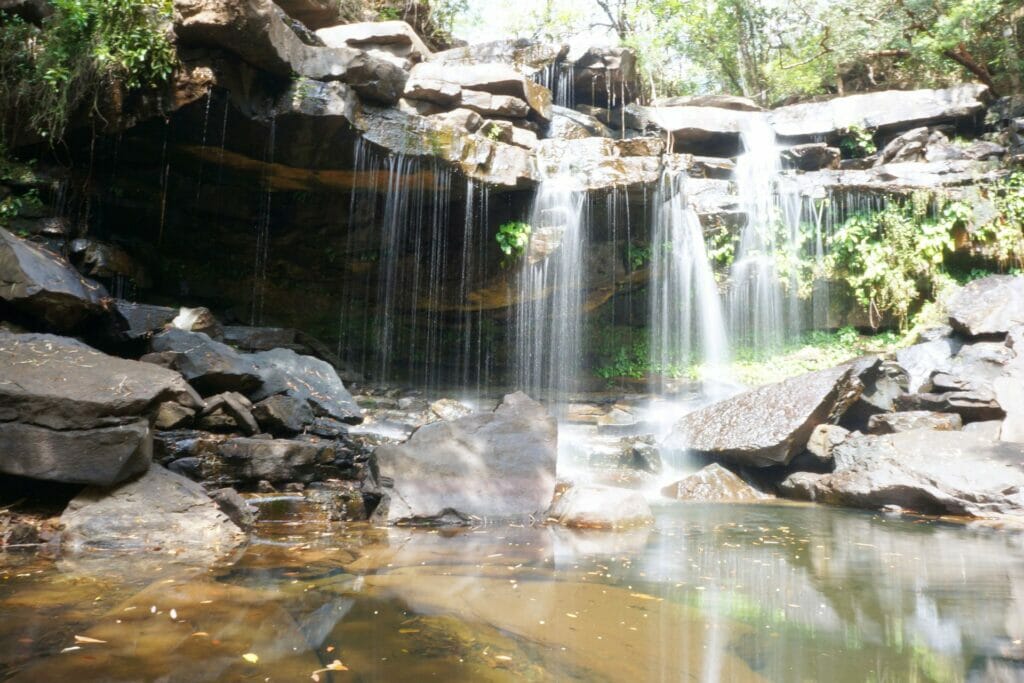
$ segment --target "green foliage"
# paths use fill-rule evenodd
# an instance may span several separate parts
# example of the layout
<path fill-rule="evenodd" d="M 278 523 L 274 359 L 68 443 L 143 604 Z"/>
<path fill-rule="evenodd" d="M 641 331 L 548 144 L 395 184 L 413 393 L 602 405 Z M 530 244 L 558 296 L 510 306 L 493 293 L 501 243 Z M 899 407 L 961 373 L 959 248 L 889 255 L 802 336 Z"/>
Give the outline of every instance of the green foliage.
<path fill-rule="evenodd" d="M 1017 171 L 1006 179 L 994 185 L 989 193 L 996 209 L 996 216 L 986 224 L 976 227 L 975 239 L 984 243 L 996 260 L 1003 266 L 1014 264 L 1019 268 L 1024 266 L 1024 172 Z M 966 212 L 970 210 L 964 206 Z"/>
<path fill-rule="evenodd" d="M 874 141 L 873 132 L 861 126 L 855 125 L 846 129 L 839 143 L 840 148 L 846 157 L 853 158 L 863 158 L 873 154 L 878 150 Z"/>
<path fill-rule="evenodd" d="M 829 264 L 833 276 L 846 280 L 850 285 L 858 302 L 867 308 L 873 321 L 885 314 L 892 314 L 903 326 L 907 322 L 912 306 L 924 291 L 934 290 L 937 275 L 941 273 L 945 254 L 953 249 L 952 229 L 962 220 L 962 208 L 950 204 L 933 216 L 929 215 L 927 208 L 928 197 L 919 195 L 909 201 L 892 203 L 883 211 L 872 214 L 854 214 L 831 237 Z"/>
<path fill-rule="evenodd" d="M 96 99 L 102 87 L 120 84 L 128 90 L 152 86 L 167 79 L 176 64 L 176 55 L 169 33 L 169 23 L 173 10 L 172 0 L 51 0 L 54 12 L 39 29 L 12 15 L 0 14 L 0 109 L 30 112 L 30 126 L 45 137 L 59 140 L 76 109 L 91 98 Z"/>
<path fill-rule="evenodd" d="M 519 221 L 509 221 L 500 226 L 495 238 L 501 251 L 504 255 L 501 261 L 502 267 L 506 268 L 524 255 L 532 230 L 529 224 Z"/>
<path fill-rule="evenodd" d="M 722 272 L 728 271 L 734 260 L 739 235 L 723 223 L 719 223 L 706 232 L 707 248 L 708 256 L 715 268 Z"/>
<path fill-rule="evenodd" d="M 402 18 L 401 10 L 398 7 L 387 5 L 378 8 L 378 20 L 384 21 L 391 20 L 398 20 Z"/>
<path fill-rule="evenodd" d="M 631 271 L 635 271 L 644 267 L 652 259 L 652 250 L 650 245 L 629 243 L 626 247 L 626 260 Z"/>

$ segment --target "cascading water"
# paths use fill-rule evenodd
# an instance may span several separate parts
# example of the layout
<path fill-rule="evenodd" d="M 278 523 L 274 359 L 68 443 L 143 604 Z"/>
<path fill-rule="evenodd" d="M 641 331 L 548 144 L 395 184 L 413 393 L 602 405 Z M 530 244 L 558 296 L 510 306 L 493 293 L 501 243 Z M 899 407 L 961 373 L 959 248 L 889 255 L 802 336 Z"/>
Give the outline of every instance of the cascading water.
<path fill-rule="evenodd" d="M 651 245 L 652 256 L 651 277 L 651 361 L 658 378 L 656 389 L 665 391 L 665 378 L 689 363 L 701 362 L 705 367 L 705 374 L 720 374 L 728 361 L 728 344 L 720 297 L 705 245 L 701 223 L 695 211 L 687 203 L 684 173 L 667 171 L 662 174 L 655 197 Z"/>
<path fill-rule="evenodd" d="M 585 212 L 587 193 L 564 160 L 555 170 L 548 169 L 538 188 L 532 209 L 530 223 L 533 229 L 528 250 L 519 276 L 516 318 L 516 365 L 518 386 L 532 396 L 562 397 L 575 389 L 582 352 L 582 326 L 585 278 L 583 261 L 586 250 Z"/>
<path fill-rule="evenodd" d="M 778 345 L 784 338 L 783 288 L 778 276 L 777 251 L 782 245 L 780 226 L 780 217 L 776 200 L 776 186 L 782 168 L 774 131 L 766 117 L 752 115 L 746 118 L 740 133 L 745 152 L 737 159 L 734 178 L 740 202 L 747 219 L 740 237 L 730 275 L 729 312 L 730 331 L 738 343 L 764 348 Z"/>

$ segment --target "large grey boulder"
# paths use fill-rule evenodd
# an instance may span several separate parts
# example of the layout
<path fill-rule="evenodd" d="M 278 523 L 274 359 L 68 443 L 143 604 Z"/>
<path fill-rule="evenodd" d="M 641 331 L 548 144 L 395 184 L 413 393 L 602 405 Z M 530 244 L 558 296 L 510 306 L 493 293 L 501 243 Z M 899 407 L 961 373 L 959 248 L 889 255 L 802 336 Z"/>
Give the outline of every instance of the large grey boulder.
<path fill-rule="evenodd" d="M 148 420 L 140 419 L 117 425 L 87 429 L 71 429 L 59 430 L 18 422 L 0 423 L 0 472 L 42 480 L 76 484 L 111 486 L 148 470 L 152 460 L 152 437 Z"/>
<path fill-rule="evenodd" d="M 178 373 L 149 364 L 107 356 L 73 339 L 41 334 L 13 334 L 0 332 L 0 422 L 17 421 L 54 429 L 85 429 L 119 424 L 125 420 L 151 415 L 164 400 L 192 407 L 201 406 L 201 400 Z"/>
<path fill-rule="evenodd" d="M 941 513 L 977 516 L 1024 515 L 1024 445 L 993 442 L 971 432 L 914 430 L 894 434 L 853 436 L 835 448 L 836 471 L 825 475 L 793 474 L 783 483 L 781 489 L 786 495 L 825 503 L 875 509 L 890 505 L 927 513 Z"/>
<path fill-rule="evenodd" d="M 225 482 L 250 484 L 263 480 L 273 483 L 298 482 L 309 482 L 313 480 L 316 464 L 327 464 L 334 458 L 333 450 L 316 443 L 277 439 L 233 438 L 222 443 L 218 449 L 220 463 L 207 463 L 203 475 Z"/>
<path fill-rule="evenodd" d="M 451 508 L 468 517 L 522 517 L 546 510 L 554 492 L 557 451 L 557 429 L 555 421 L 539 403 L 519 392 L 506 396 L 493 412 L 484 412 L 453 420 L 436 422 L 421 427 L 404 444 L 380 446 L 375 453 L 381 475 L 394 481 L 394 488 L 386 491 L 390 499 L 387 516 L 389 522 L 411 521 L 434 518 Z"/>
<path fill-rule="evenodd" d="M 344 47 L 361 49 L 378 58 L 390 61 L 404 69 L 430 56 L 431 51 L 408 23 L 398 20 L 377 22 L 362 22 L 332 26 L 319 29 L 315 33 L 327 47 L 334 48 Z"/>
<path fill-rule="evenodd" d="M 571 72 L 573 80 L 574 102 L 603 106 L 612 106 L 613 102 L 620 104 L 632 102 L 638 94 L 640 89 L 637 81 L 636 56 L 632 49 L 624 47 L 591 47 L 573 61 Z"/>
<path fill-rule="evenodd" d="M 41 247 L 0 228 L 0 306 L 6 304 L 57 331 L 68 331 L 89 317 L 102 313 L 102 301 L 108 294 L 102 286 L 83 277 L 61 257 Z"/>
<path fill-rule="evenodd" d="M 114 310 L 118 325 L 124 335 L 130 339 L 144 339 L 157 332 L 161 331 L 173 321 L 178 314 L 178 309 L 168 307 L 136 303 L 123 300 L 114 300 Z"/>
<path fill-rule="evenodd" d="M 912 393 L 917 392 L 936 371 L 946 371 L 952 367 L 953 357 L 959 352 L 963 345 L 962 341 L 951 337 L 942 337 L 917 344 L 896 351 L 897 364 L 907 372 L 907 390 Z"/>
<path fill-rule="evenodd" d="M 766 499 L 768 496 L 741 479 L 738 475 L 714 462 L 691 475 L 662 489 L 662 494 L 667 497 L 690 502 L 748 502 Z"/>
<path fill-rule="evenodd" d="M 970 336 L 997 335 L 1006 334 L 1013 327 L 1024 324 L 1024 276 L 992 275 L 970 282 L 951 297 L 947 305 L 950 324 L 957 330 Z"/>
<path fill-rule="evenodd" d="M 774 384 L 762 386 L 687 414 L 675 424 L 664 446 L 670 448 L 690 451 L 701 456 L 742 465 L 759 467 L 786 464 L 804 449 L 815 426 L 836 420 L 861 392 L 861 386 L 855 369 L 848 366 L 840 367 L 809 373 Z"/>
<path fill-rule="evenodd" d="M 90 487 L 73 499 L 59 520 L 64 527 L 62 543 L 65 552 L 105 551 L 142 552 L 158 552 L 179 562 L 212 562 L 225 556 L 245 541 L 245 535 L 218 507 L 206 494 L 200 485 L 155 465 L 143 476 L 114 488 Z"/>
<path fill-rule="evenodd" d="M 236 391 L 245 394 L 259 388 L 261 381 L 260 373 L 251 357 L 239 353 L 225 344 L 215 341 L 205 334 L 170 328 L 154 336 L 149 346 L 154 353 L 143 357 L 145 361 L 164 365 L 178 372 L 204 396 L 227 391 Z"/>
<path fill-rule="evenodd" d="M 655 521 L 650 507 L 643 495 L 639 491 L 594 484 L 572 486 L 562 493 L 552 504 L 547 513 L 547 520 L 569 527 L 581 528 L 618 529 L 650 525 Z"/>
<path fill-rule="evenodd" d="M 759 113 L 703 106 L 680 106 L 646 107 L 631 105 L 629 111 L 645 123 L 645 127 L 652 126 L 671 135 L 675 147 L 683 151 L 708 150 L 723 150 L 734 153 L 740 149 L 740 133 L 753 119 L 765 116 Z"/>
<path fill-rule="evenodd" d="M 921 125 L 970 119 L 983 110 L 989 94 L 987 86 L 968 83 L 945 89 L 902 91 L 885 91 L 852 95 L 819 102 L 802 103 L 777 108 L 770 113 L 772 125 L 779 136 L 790 138 L 813 138 L 823 136 L 833 137 L 855 125 L 870 129 L 907 129 Z"/>
<path fill-rule="evenodd" d="M 350 424 L 362 423 L 362 413 L 335 370 L 329 363 L 313 357 L 301 355 L 289 349 L 274 349 L 249 356 L 257 369 L 262 385 L 251 397 L 258 401 L 279 394 L 291 397 L 308 404 L 315 416 L 332 418 Z"/>

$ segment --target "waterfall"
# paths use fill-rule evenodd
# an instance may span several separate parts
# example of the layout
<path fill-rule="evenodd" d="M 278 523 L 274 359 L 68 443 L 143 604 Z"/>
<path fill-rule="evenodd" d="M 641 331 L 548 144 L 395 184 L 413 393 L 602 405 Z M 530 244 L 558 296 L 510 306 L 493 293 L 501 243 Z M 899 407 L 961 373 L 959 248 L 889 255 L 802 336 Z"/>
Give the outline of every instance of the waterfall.
<path fill-rule="evenodd" d="M 724 368 L 728 360 L 728 343 L 719 294 L 705 246 L 702 227 L 696 212 L 688 205 L 685 190 L 686 173 L 665 170 L 662 175 L 654 198 L 655 206 L 651 231 L 651 332 L 650 347 L 652 368 L 659 377 L 657 389 L 664 390 L 665 379 L 691 363 L 701 362 L 708 368 Z"/>
<path fill-rule="evenodd" d="M 729 316 L 731 332 L 737 341 L 760 349 L 778 345 L 784 338 L 783 289 L 777 273 L 777 250 L 786 246 L 788 236 L 780 227 L 782 216 L 776 201 L 776 187 L 782 169 L 774 131 L 766 117 L 751 116 L 746 118 L 740 133 L 745 152 L 737 159 L 734 179 L 741 205 L 748 219 L 741 233 L 730 275 Z"/>
<path fill-rule="evenodd" d="M 586 229 L 585 211 L 587 194 L 564 161 L 555 171 L 549 169 L 538 188 L 531 212 L 532 236 L 519 276 L 515 334 L 517 383 L 520 388 L 535 397 L 547 392 L 551 395 L 562 397 L 575 389 L 582 353 L 582 326 L 585 281 Z"/>

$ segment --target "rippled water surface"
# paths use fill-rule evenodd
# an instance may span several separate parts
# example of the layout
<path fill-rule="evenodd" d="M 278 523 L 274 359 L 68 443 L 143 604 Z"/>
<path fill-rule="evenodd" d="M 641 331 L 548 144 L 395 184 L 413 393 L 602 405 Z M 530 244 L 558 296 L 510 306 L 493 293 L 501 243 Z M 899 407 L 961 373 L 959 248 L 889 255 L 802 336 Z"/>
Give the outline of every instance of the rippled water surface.
<path fill-rule="evenodd" d="M 283 501 L 267 508 L 256 538 L 236 564 L 209 570 L 188 569 L 141 556 L 47 559 L 31 555 L 0 555 L 0 679 L 22 681 L 492 681 L 515 680 L 642 681 L 1008 681 L 1024 679 L 1024 547 L 1017 534 L 814 507 L 763 505 L 667 505 L 659 509 L 656 528 L 626 533 L 575 532 L 564 529 L 506 525 L 451 532 L 327 525 Z"/>

